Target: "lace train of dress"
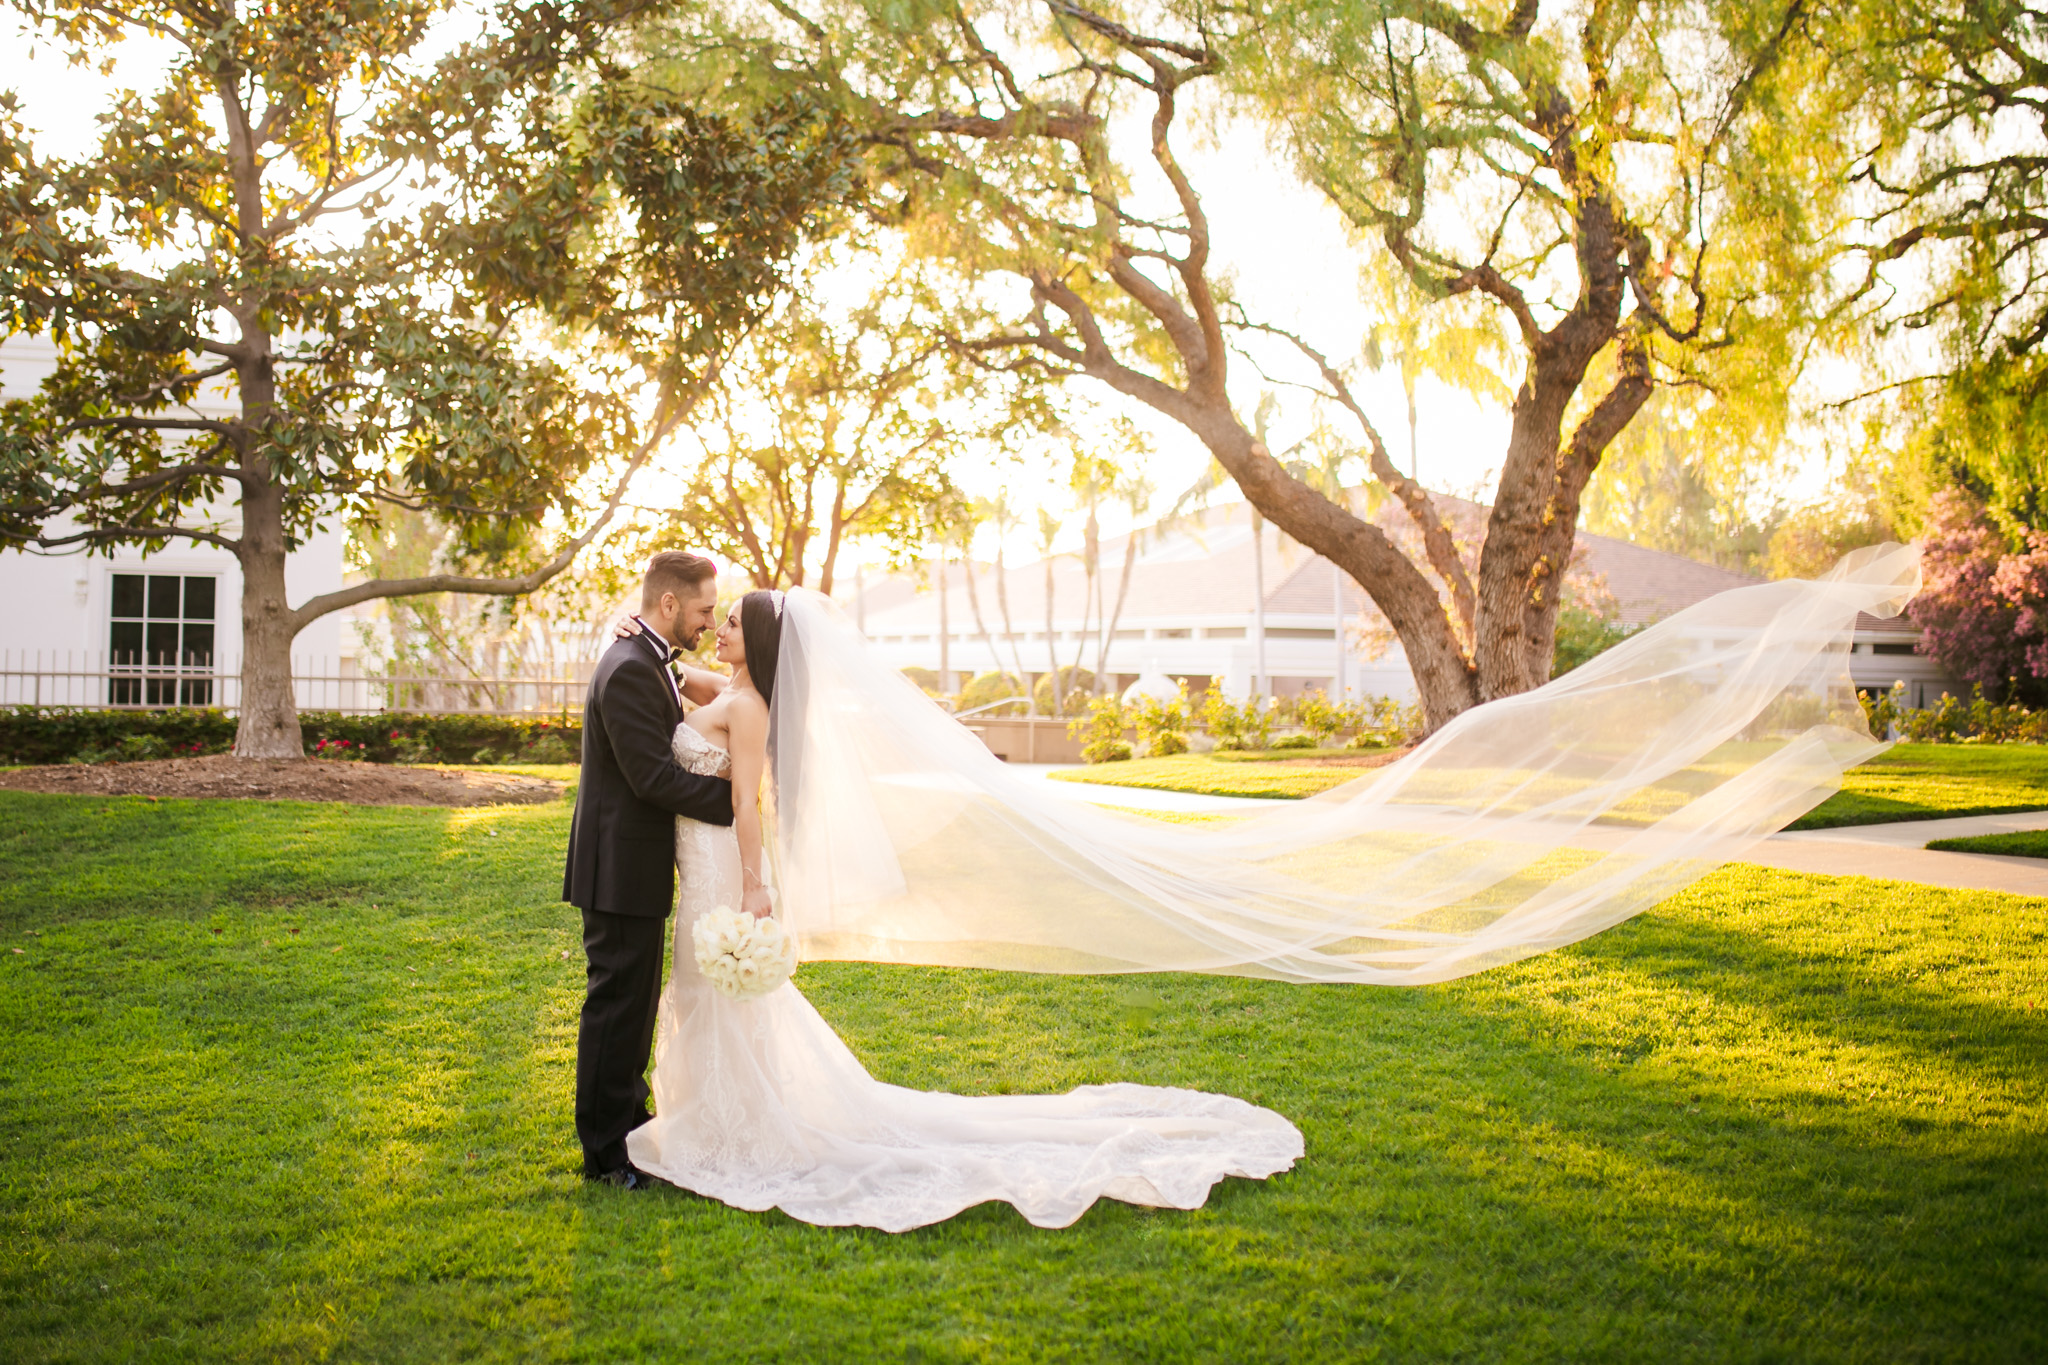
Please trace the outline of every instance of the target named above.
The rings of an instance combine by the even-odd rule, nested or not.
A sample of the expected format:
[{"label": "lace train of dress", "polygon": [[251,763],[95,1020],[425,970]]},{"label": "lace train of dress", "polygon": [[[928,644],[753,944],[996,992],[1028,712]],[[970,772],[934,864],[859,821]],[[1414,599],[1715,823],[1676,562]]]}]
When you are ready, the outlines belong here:
[{"label": "lace train of dress", "polygon": [[[632,1162],[666,1181],[745,1210],[779,1208],[796,1219],[818,1225],[860,1225],[896,1232],[938,1222],[980,1202],[1005,1201],[1040,1227],[1067,1227],[1101,1197],[1157,1207],[1196,1208],[1224,1176],[1264,1178],[1287,1169],[1304,1153],[1300,1132],[1281,1115],[1231,1097],[1129,1083],[1081,1087],[1062,1095],[973,1097],[908,1089],[876,1081],[792,983],[754,1000],[736,1001],[715,990],[696,969],[689,931],[697,916],[718,905],[738,905],[741,881],[737,842],[731,829],[677,819],[681,893],[674,934],[675,959],[660,1007],[653,1080],[657,1117],[627,1138]],[[719,773],[727,762],[724,752],[685,724],[674,739],[678,760],[693,771]]]}]

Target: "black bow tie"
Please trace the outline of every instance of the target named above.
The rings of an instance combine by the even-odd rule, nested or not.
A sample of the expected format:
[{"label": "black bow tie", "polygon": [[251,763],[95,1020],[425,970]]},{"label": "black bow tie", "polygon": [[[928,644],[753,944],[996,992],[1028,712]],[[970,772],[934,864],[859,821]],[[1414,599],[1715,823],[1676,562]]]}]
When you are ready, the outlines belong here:
[{"label": "black bow tie", "polygon": [[673,645],[660,635],[651,627],[641,622],[641,632],[644,639],[659,652],[666,663],[673,663],[684,655],[685,651]]}]

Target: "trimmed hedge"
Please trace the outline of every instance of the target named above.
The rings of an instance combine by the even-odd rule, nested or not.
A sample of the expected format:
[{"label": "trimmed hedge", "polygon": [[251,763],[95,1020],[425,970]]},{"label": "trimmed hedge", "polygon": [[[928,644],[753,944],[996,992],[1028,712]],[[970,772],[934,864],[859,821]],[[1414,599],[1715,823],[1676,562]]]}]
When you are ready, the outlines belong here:
[{"label": "trimmed hedge", "polygon": [[[577,762],[580,758],[580,723],[493,715],[344,714],[308,711],[299,716],[308,754],[383,762],[418,763]],[[221,710],[188,708],[159,711],[118,711],[17,707],[0,709],[0,764],[43,764],[161,758],[226,752],[233,746],[236,718]]]}]

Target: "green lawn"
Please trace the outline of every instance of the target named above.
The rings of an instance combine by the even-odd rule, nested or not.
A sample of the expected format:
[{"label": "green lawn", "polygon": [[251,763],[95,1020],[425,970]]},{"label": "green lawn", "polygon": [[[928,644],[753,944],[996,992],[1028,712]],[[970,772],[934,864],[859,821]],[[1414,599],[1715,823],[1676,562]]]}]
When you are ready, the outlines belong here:
[{"label": "green lawn", "polygon": [[905,1236],[810,1227],[665,1191],[639,1198],[581,1184],[570,1121],[571,1065],[581,971],[573,914],[554,902],[565,806],[448,810],[0,795],[0,1355],[9,1361],[615,1360],[747,1361],[2018,1360],[2048,1357],[2048,901],[1731,869],[1597,940],[1459,983],[1421,990],[1293,986],[1222,978],[1072,979],[836,964],[805,966],[799,982],[885,1079],[976,1092],[1048,1090],[1117,1078],[1225,1090],[1281,1109],[1305,1130],[1308,1159],[1272,1182],[1230,1181],[1193,1215],[1102,1205],[1067,1231],[1037,1231],[999,1205]]},{"label": "green lawn", "polygon": [[2048,831],[2024,831],[2020,832],[1930,841],[1925,847],[1929,849],[2040,858],[2048,858]]},{"label": "green lawn", "polygon": [[[1847,774],[1843,790],[1791,826],[1796,829],[1833,827],[1912,819],[2048,809],[2048,746],[1900,744]],[[1067,780],[1219,795],[1279,798],[1305,798],[1367,774],[1355,769],[1319,767],[1270,758],[1194,754],[1087,766],[1054,774]]]},{"label": "green lawn", "polygon": [[1848,774],[1842,790],[1793,827],[1815,828],[2048,808],[2048,745],[1939,745],[1902,743]]},{"label": "green lawn", "polygon": [[1186,754],[1167,757],[1134,759],[1060,770],[1051,775],[1062,780],[1214,795],[1291,799],[1311,796],[1369,774],[1360,768],[1320,767],[1300,759],[1267,759],[1238,754]]}]

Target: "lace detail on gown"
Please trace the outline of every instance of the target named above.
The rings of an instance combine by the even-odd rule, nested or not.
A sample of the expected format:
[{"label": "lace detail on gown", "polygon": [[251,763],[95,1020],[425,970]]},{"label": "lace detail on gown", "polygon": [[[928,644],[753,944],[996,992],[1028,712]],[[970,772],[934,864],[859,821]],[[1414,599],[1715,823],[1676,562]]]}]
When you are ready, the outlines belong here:
[{"label": "lace detail on gown", "polygon": [[[1102,1196],[1157,1207],[1196,1208],[1224,1176],[1263,1178],[1289,1168],[1304,1152],[1301,1134],[1283,1116],[1231,1097],[1131,1084],[1084,1086],[1062,1095],[971,1097],[891,1086],[875,1080],[792,983],[753,1001],[734,1001],[713,989],[696,969],[689,928],[712,907],[739,904],[742,874],[733,830],[678,817],[675,832],[680,886],[673,965],[660,1007],[653,1081],[657,1117],[628,1136],[633,1163],[670,1182],[748,1211],[776,1208],[807,1223],[901,1231],[943,1220],[979,1202],[1006,1200],[1039,1227],[1067,1227]],[[672,740],[677,761],[690,772],[719,776],[731,769],[727,752],[685,724]]]}]

